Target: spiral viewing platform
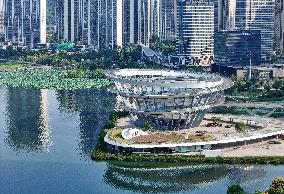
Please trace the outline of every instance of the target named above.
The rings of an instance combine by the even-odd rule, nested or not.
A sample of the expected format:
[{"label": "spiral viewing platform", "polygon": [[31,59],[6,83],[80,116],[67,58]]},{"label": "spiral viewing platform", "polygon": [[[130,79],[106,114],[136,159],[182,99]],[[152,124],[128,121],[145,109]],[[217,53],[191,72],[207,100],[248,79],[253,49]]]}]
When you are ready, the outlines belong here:
[{"label": "spiral viewing platform", "polygon": [[141,126],[147,121],[151,121],[153,125],[153,128],[160,130],[177,130],[198,127],[208,109],[219,105],[223,103],[225,98],[223,90],[232,87],[234,82],[229,79],[213,74],[180,71],[133,69],[124,69],[120,70],[107,71],[106,75],[114,80],[115,84],[111,91],[117,93],[117,100],[116,109],[119,111],[127,111],[138,118],[136,122],[137,126]]}]

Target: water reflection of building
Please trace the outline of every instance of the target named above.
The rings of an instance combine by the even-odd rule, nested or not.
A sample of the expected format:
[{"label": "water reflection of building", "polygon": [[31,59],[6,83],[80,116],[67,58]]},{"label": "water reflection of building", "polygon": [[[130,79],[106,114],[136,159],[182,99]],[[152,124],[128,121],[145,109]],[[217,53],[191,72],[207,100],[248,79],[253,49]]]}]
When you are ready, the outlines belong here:
[{"label": "water reflection of building", "polygon": [[180,168],[156,169],[138,169],[118,167],[112,164],[108,164],[107,169],[104,175],[104,181],[108,184],[118,189],[122,189],[134,192],[151,193],[160,193],[181,192],[197,190],[201,187],[208,185],[226,176],[228,172],[226,167],[222,166],[194,166],[186,168]]},{"label": "water reflection of building", "polygon": [[266,172],[263,166],[251,165],[235,165],[229,169],[229,177],[231,184],[243,184],[245,183],[249,185],[250,183],[255,182],[261,182],[262,179],[266,176]]},{"label": "water reflection of building", "polygon": [[95,148],[97,136],[103,126],[114,108],[114,96],[108,92],[103,90],[95,90],[89,89],[91,90],[65,90],[57,91],[57,99],[59,103],[59,107],[61,111],[72,112],[78,113],[80,117],[80,132],[79,130],[80,135],[79,146],[83,153],[89,156],[90,151],[94,146]]},{"label": "water reflection of building", "polygon": [[22,89],[18,88],[9,88],[7,94],[7,108],[6,106],[8,116],[7,125],[8,123],[7,136],[6,142],[14,149],[18,151],[19,150],[33,151],[38,150],[48,150],[48,148],[51,144],[50,134],[50,130],[48,126],[48,94],[47,90]]}]

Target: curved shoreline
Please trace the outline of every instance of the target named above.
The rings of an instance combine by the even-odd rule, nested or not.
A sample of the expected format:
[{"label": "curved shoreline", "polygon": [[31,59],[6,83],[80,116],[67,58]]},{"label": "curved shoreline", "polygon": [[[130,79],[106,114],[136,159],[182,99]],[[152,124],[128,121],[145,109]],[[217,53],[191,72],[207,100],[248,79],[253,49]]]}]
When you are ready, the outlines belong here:
[{"label": "curved shoreline", "polygon": [[114,124],[116,121],[115,119],[108,122],[103,129],[99,134],[97,140],[97,146],[91,152],[91,159],[95,161],[115,161],[138,162],[161,162],[170,163],[175,162],[173,163],[194,164],[270,164],[275,165],[284,164],[284,156],[262,156],[226,157],[215,157],[193,156],[181,154],[177,155],[178,154],[138,154],[116,153],[112,153],[106,150],[106,142],[103,140],[108,131]]},{"label": "curved shoreline", "polygon": [[111,153],[103,150],[95,149],[91,152],[91,160],[98,161],[116,161],[139,162],[168,162],[192,164],[270,164],[275,165],[284,164],[284,156],[269,156],[265,157],[261,156],[239,157],[215,157],[193,156],[185,155],[153,154],[143,154],[139,155],[135,154]]}]

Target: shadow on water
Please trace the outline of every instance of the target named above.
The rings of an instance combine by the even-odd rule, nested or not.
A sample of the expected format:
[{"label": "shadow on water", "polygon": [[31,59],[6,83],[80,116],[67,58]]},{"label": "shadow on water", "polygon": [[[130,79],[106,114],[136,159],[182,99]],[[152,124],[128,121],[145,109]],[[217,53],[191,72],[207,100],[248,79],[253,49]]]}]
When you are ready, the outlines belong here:
[{"label": "shadow on water", "polygon": [[264,179],[266,172],[263,166],[251,165],[197,165],[171,164],[165,165],[165,163],[140,163],[118,162],[108,162],[107,169],[104,175],[104,182],[117,189],[121,189],[134,192],[149,193],[176,193],[181,192],[196,191],[202,188],[218,182],[222,179],[228,179],[227,185],[223,185],[226,189],[228,185],[235,184],[242,184],[247,191],[251,191],[251,185]]},{"label": "shadow on water", "polygon": [[210,165],[196,166],[168,167],[158,168],[125,168],[121,165],[109,163],[107,166],[107,169],[104,175],[104,181],[108,184],[116,188],[135,192],[150,193],[167,193],[189,191],[198,190],[199,188],[223,178],[227,176],[228,172],[227,168],[223,166],[214,166]]}]

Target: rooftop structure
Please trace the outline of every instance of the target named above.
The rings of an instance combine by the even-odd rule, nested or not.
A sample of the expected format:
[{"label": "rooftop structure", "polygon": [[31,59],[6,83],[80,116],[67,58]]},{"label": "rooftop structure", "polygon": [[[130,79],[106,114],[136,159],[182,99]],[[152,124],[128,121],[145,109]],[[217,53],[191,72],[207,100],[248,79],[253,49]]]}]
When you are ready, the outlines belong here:
[{"label": "rooftop structure", "polygon": [[199,126],[207,110],[212,107],[220,105],[224,102],[224,96],[223,91],[233,85],[233,82],[229,79],[212,74],[193,73],[180,71],[154,70],[122,69],[105,73],[115,81],[115,86],[112,90],[118,94],[117,99],[117,104],[116,109],[129,111],[134,116],[138,118],[135,123],[139,126],[143,125],[147,121],[151,121],[155,129],[164,130],[176,130],[186,128],[191,128]]}]

